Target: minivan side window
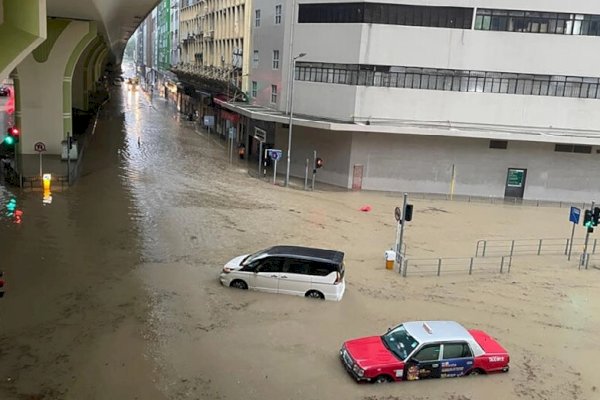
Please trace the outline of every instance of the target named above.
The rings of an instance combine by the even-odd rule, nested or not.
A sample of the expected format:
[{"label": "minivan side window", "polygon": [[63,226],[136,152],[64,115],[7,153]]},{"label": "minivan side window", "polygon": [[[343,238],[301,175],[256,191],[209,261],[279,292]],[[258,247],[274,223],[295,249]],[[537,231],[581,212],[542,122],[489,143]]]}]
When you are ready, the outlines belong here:
[{"label": "minivan side window", "polygon": [[284,263],[283,272],[290,273],[298,274],[302,274],[306,275],[309,271],[309,262],[307,261],[295,259],[286,259]]},{"label": "minivan side window", "polygon": [[260,263],[256,271],[257,272],[269,273],[273,273],[282,272],[282,258],[277,258],[269,257],[260,261]]},{"label": "minivan side window", "polygon": [[309,273],[310,275],[319,276],[326,276],[335,271],[335,266],[332,264],[325,263],[316,261],[312,261],[310,264],[309,269]]}]

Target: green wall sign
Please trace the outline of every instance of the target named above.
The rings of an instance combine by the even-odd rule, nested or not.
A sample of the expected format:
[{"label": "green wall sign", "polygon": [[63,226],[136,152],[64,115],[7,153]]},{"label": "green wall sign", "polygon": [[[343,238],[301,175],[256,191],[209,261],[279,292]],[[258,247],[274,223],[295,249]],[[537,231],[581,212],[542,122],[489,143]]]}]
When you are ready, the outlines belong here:
[{"label": "green wall sign", "polygon": [[510,187],[522,187],[523,185],[524,173],[525,171],[521,169],[509,169],[508,173],[507,182],[507,186]]}]

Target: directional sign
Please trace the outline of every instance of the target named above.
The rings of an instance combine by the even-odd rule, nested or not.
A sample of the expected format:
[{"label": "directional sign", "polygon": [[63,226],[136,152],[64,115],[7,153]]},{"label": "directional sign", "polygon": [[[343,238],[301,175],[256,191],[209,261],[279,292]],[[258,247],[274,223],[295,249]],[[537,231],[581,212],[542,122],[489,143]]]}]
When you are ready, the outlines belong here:
[{"label": "directional sign", "polygon": [[35,151],[40,153],[46,151],[46,147],[44,143],[42,142],[36,142],[34,145],[34,149]]},{"label": "directional sign", "polygon": [[210,127],[214,126],[214,116],[210,115],[206,116],[204,116],[204,124],[205,126]]},{"label": "directional sign", "polygon": [[575,223],[573,224],[577,224],[579,223],[580,215],[581,212],[579,208],[575,207],[571,207],[570,211],[569,220],[569,221]]},{"label": "directional sign", "polygon": [[276,161],[282,158],[282,150],[276,149],[270,149],[266,151],[268,155],[272,160]]}]

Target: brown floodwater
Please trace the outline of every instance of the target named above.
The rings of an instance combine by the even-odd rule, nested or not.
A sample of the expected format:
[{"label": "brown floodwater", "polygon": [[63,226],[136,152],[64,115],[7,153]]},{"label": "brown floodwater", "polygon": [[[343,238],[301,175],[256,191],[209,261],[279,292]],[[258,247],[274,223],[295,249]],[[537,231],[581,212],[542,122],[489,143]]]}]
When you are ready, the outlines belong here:
[{"label": "brown floodwater", "polygon": [[[347,399],[368,400],[423,399],[545,399],[592,400],[598,398],[595,362],[600,355],[596,337],[600,327],[600,272],[595,268],[579,271],[575,263],[559,256],[515,257],[510,274],[493,272],[404,278],[386,269],[383,255],[395,238],[393,211],[401,197],[379,193],[354,193],[320,187],[314,192],[285,188],[249,176],[245,162],[229,163],[223,142],[183,120],[165,100],[123,87],[114,89],[112,99],[100,112],[97,128],[85,153],[81,178],[69,191],[53,193],[52,204],[43,205],[41,192],[24,192],[0,187],[0,267],[7,281],[6,296],[0,300],[0,400],[42,399]],[[511,372],[500,375],[384,385],[356,385],[337,360],[340,344],[349,338],[379,334],[399,322],[416,319],[451,319],[491,333],[511,352]],[[415,214],[405,233],[409,257],[470,257],[481,238],[518,238],[569,237],[568,209],[492,205],[415,199]],[[281,243],[333,248],[345,251],[347,291],[342,302],[322,302],[299,298],[221,288],[217,278],[222,265],[232,257]],[[12,198],[22,214],[19,224],[6,206]],[[359,212],[360,206],[371,205],[371,212]]]}]

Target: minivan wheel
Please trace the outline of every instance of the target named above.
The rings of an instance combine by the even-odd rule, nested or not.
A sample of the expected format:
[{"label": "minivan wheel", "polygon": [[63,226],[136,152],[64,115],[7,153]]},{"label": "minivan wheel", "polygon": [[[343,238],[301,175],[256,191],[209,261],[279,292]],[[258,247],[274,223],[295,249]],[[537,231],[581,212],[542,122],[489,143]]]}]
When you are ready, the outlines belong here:
[{"label": "minivan wheel", "polygon": [[324,299],[324,295],[321,292],[313,290],[309,290],[305,295],[305,297],[317,299]]},{"label": "minivan wheel", "polygon": [[248,287],[246,283],[244,281],[240,280],[235,280],[230,283],[230,287],[231,287],[244,290],[248,289]]}]

